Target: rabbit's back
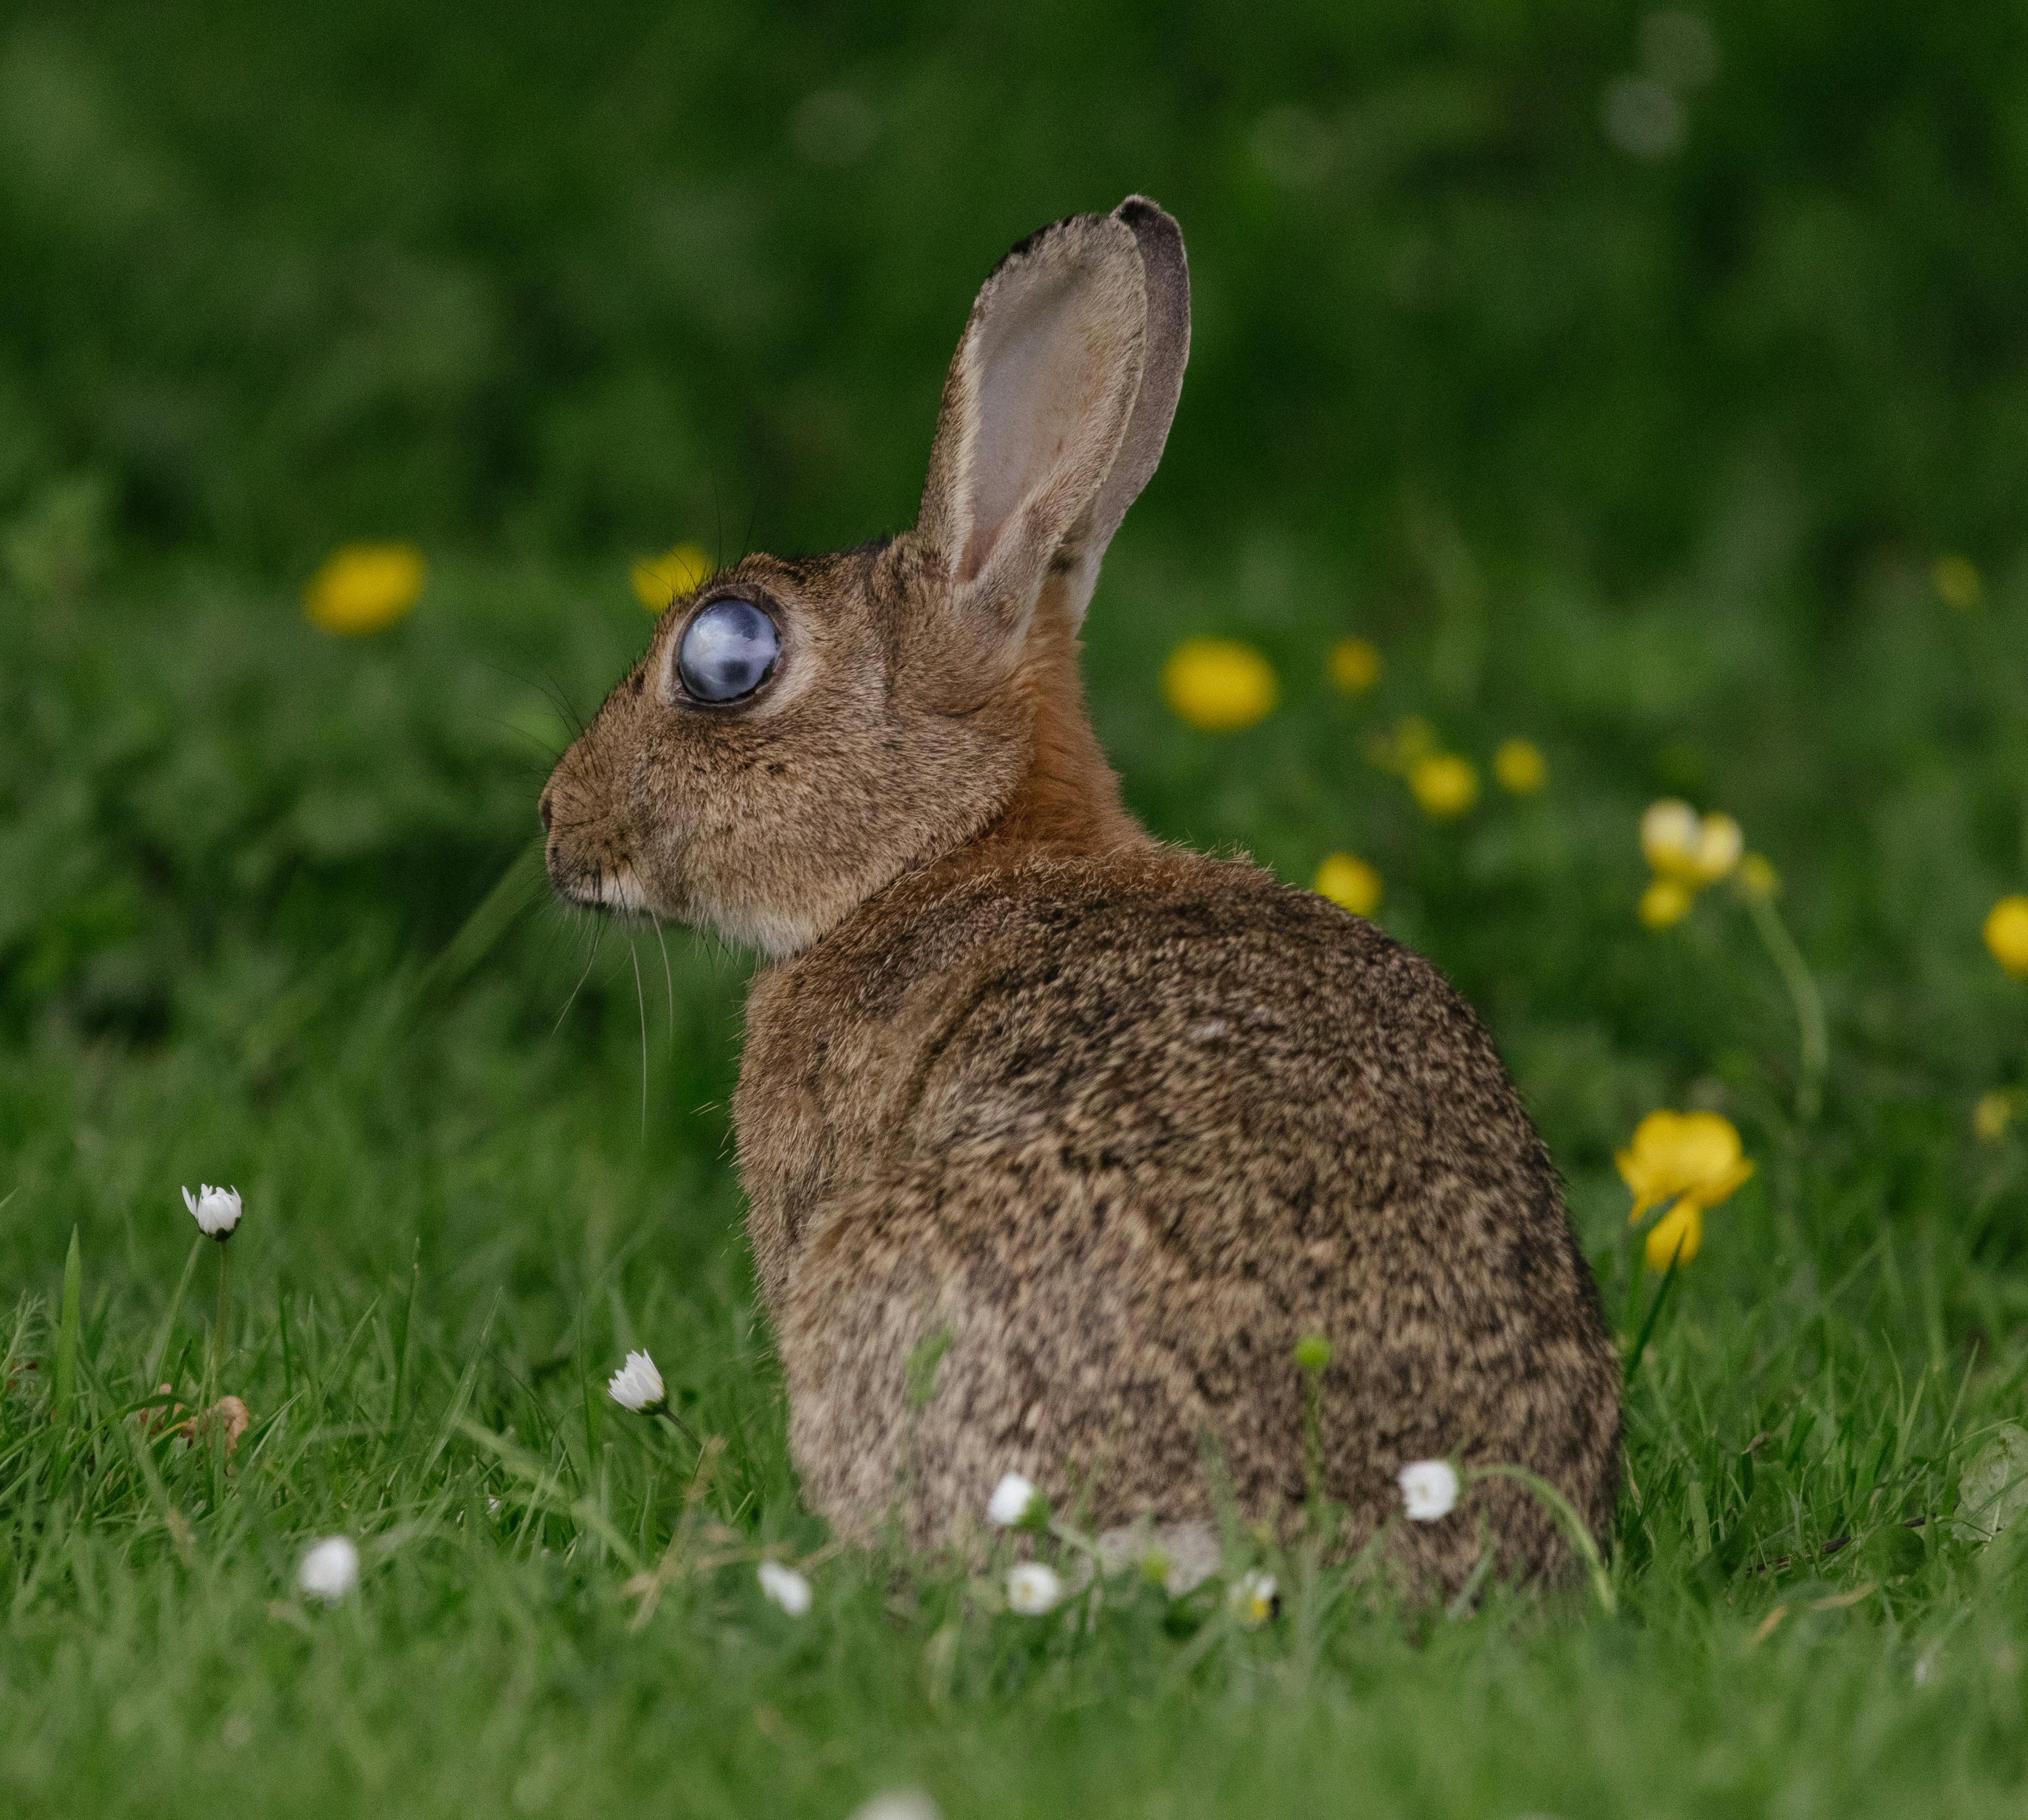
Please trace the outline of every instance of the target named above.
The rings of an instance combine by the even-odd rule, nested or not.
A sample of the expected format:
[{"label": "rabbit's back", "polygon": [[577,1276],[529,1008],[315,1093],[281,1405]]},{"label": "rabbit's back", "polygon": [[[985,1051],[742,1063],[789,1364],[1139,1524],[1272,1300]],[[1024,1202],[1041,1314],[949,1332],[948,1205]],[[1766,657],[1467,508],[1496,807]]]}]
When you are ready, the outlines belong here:
[{"label": "rabbit's back", "polygon": [[[1370,925],[1249,866],[1148,847],[1105,856],[932,869],[897,885],[756,988],[737,1114],[756,1252],[789,1377],[794,1451],[813,1504],[860,1532],[897,1505],[919,1540],[960,1535],[1001,1471],[1017,1466],[1058,1493],[1082,1496],[1096,1524],[1212,1515],[1206,1443],[1245,1515],[1284,1525],[1307,1492],[1298,1337],[1319,1333],[1334,1348],[1319,1400],[1326,1486],[1364,1530],[1397,1507],[1393,1475],[1406,1461],[1438,1456],[1526,1465],[1557,1484],[1597,1530],[1610,1518],[1618,1452],[1617,1363],[1545,1154],[1484,1030],[1435,970]],[[1511,1486],[1481,1491],[1508,1570],[1538,1571],[1560,1558],[1553,1527]],[[1478,1522],[1467,1514],[1403,1539],[1410,1562],[1450,1584],[1477,1558]]]}]

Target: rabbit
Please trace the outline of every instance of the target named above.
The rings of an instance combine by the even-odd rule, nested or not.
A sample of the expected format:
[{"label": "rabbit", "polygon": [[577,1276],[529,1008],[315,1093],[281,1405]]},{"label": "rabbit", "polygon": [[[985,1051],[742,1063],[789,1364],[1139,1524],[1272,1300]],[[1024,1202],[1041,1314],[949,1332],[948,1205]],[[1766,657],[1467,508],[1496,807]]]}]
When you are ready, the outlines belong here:
[{"label": "rabbit", "polygon": [[671,604],[641,660],[560,761],[540,800],[549,873],[564,899],[627,916],[677,919],[759,950],[733,1113],[753,1257],[786,1378],[790,1448],[805,1499],[844,1539],[978,1551],[995,1481],[1016,1469],[1095,1529],[1245,1523],[1285,1541],[1301,1530],[1312,1496],[1298,1338],[1320,1334],[1332,1350],[1314,1389],[1323,1493],[1342,1510],[1342,1551],[1386,1530],[1376,1556],[1412,1589],[1451,1591],[1489,1569],[1517,1581],[1567,1577],[1572,1549],[1541,1501],[1512,1479],[1471,1479],[1452,1515],[1404,1523],[1397,1471],[1425,1457],[1526,1467],[1555,1485],[1601,1540],[1615,1507],[1621,1367],[1549,1158],[1484,1028],[1437,970],[1368,923],[1240,859],[1208,857],[1156,841],[1131,816],[1082,708],[1078,637],[1106,546],[1156,466],[1177,405],[1190,335],[1188,269],[1178,224],[1138,195],[1108,215],[1072,215],[1015,246],[979,292],[943,388],[917,524],[902,535],[816,559],[749,556]]}]

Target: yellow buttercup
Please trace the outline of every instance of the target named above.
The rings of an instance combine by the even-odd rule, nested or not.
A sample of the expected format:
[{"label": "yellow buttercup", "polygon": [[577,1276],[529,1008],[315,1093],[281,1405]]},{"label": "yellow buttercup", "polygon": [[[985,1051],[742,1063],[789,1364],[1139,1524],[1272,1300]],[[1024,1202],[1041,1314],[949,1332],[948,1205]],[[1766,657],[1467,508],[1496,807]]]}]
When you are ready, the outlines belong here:
[{"label": "yellow buttercup", "polygon": [[1739,1133],[1729,1119],[1712,1112],[1678,1112],[1664,1109],[1650,1113],[1637,1126],[1630,1146],[1615,1155],[1619,1171],[1635,1197],[1629,1222],[1636,1224],[1650,1210],[1660,1206],[1667,1210],[1647,1236],[1646,1256],[1650,1268],[1665,1269],[1671,1260],[1686,1263],[1695,1256],[1701,1243],[1703,1214],[1726,1199],[1755,1172],[1755,1163],[1744,1158]]},{"label": "yellow buttercup", "polygon": [[1162,671],[1163,694],[1173,712],[1191,726],[1211,733],[1235,731],[1253,726],[1272,712],[1279,698],[1279,682],[1268,660],[1253,646],[1228,638],[1195,638],[1186,641],[1172,652]]},{"label": "yellow buttercup", "polygon": [[335,549],[305,586],[303,596],[306,616],[324,631],[342,635],[365,635],[385,629],[406,615],[420,594],[427,576],[423,553],[413,543],[350,543]]}]

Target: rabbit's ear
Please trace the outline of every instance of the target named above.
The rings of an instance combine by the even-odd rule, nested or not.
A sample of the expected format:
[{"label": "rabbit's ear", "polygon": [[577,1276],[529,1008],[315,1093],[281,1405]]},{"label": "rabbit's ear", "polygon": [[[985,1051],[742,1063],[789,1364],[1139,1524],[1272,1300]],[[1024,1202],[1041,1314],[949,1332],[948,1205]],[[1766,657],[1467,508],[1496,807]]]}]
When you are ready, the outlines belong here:
[{"label": "rabbit's ear", "polygon": [[1145,196],[1127,198],[1113,213],[1134,232],[1143,268],[1146,312],[1143,371],[1139,392],[1112,468],[1086,519],[1067,537],[1058,558],[1069,568],[1066,594],[1074,625],[1081,622],[1097,580],[1100,562],[1126,512],[1151,478],[1161,456],[1179,398],[1190,340],[1190,303],[1188,268],[1181,230],[1174,218]]},{"label": "rabbit's ear", "polygon": [[1118,216],[1077,216],[1055,224],[1014,248],[987,280],[975,303],[946,383],[916,535],[953,585],[961,609],[1017,645],[1046,575],[1073,533],[1099,523],[1099,508],[1130,432],[1142,386],[1149,314],[1143,260],[1134,228]]}]

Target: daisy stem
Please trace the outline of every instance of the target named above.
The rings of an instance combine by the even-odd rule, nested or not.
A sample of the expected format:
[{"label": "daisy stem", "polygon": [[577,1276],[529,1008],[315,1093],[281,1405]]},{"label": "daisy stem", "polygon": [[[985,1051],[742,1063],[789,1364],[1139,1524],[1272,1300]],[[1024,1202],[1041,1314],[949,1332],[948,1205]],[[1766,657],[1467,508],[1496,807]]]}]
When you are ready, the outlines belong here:
[{"label": "daisy stem", "polygon": [[670,1426],[672,1429],[694,1447],[701,1447],[702,1444],[687,1424],[673,1411],[665,1400],[651,1408],[647,1413],[659,1417]]},{"label": "daisy stem", "polygon": [[1523,1467],[1504,1464],[1491,1464],[1467,1467],[1465,1476],[1469,1482],[1492,1477],[1513,1479],[1530,1490],[1565,1532],[1586,1565],[1594,1593],[1604,1614],[1609,1617],[1616,1615],[1616,1595],[1591,1530],[1564,1494],[1545,1478]]},{"label": "daisy stem", "polygon": [[1320,1372],[1305,1367],[1302,1371],[1304,1403],[1304,1436],[1308,1514],[1312,1522],[1320,1522],[1323,1515],[1324,1493],[1324,1467],[1320,1418]]},{"label": "daisy stem", "polygon": [[213,1386],[206,1398],[206,1408],[210,1405],[222,1384],[225,1359],[226,1336],[228,1315],[229,1243],[220,1241],[218,1246],[220,1261],[217,1312],[214,1330],[213,1354]]},{"label": "daisy stem", "polygon": [[1808,965],[1771,897],[1760,892],[1743,893],[1762,941],[1782,978],[1793,1003],[1799,1027],[1800,1069],[1797,1094],[1797,1115],[1799,1124],[1813,1123],[1819,1112],[1828,1060],[1826,1023],[1821,997]]}]

